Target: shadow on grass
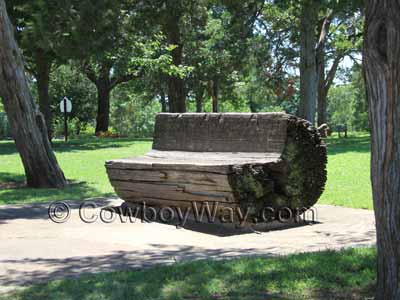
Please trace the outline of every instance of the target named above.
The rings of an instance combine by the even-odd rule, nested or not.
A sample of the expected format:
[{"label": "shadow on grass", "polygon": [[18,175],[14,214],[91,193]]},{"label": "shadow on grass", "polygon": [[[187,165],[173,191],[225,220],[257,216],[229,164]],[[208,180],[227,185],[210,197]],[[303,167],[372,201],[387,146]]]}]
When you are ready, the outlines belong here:
[{"label": "shadow on grass", "polygon": [[[3,183],[24,183],[25,181],[25,176],[21,174],[18,174],[6,172],[0,172],[0,184]],[[1,188],[0,190],[1,192]]]},{"label": "shadow on grass", "polygon": [[347,138],[343,138],[331,137],[326,139],[325,141],[327,145],[329,155],[334,155],[349,152],[370,153],[370,136],[366,135],[362,136],[350,136]]},{"label": "shadow on grass", "polygon": [[[85,151],[96,150],[108,148],[115,148],[128,147],[141,142],[152,142],[152,139],[148,138],[139,139],[129,138],[103,138],[89,137],[80,138],[71,140],[67,143],[61,140],[57,140],[53,142],[53,148],[56,152],[60,152]],[[0,146],[0,155],[10,155],[18,153],[13,140],[8,141],[1,141]]]},{"label": "shadow on grass", "polygon": [[[107,299],[111,300],[134,299],[243,299],[362,299],[373,294],[373,284],[375,277],[375,264],[376,254],[373,249],[352,249],[339,252],[328,251],[313,253],[292,255],[278,258],[248,257],[231,260],[210,261],[209,259],[229,258],[229,253],[236,249],[213,250],[179,246],[173,251],[164,249],[162,245],[154,245],[154,251],[118,252],[108,255],[92,257],[87,256],[64,259],[37,259],[24,262],[43,266],[41,271],[26,271],[18,277],[26,284],[63,277],[67,274],[73,278],[36,285],[12,295],[14,300],[79,299]],[[165,262],[165,257],[171,257],[170,261],[177,258],[183,262],[171,262],[169,266],[160,266],[142,269],[152,265]],[[81,271],[94,273],[117,269],[125,271],[129,268],[134,270],[81,276]],[[21,282],[0,276],[0,284],[21,285]],[[151,264],[143,265],[139,258],[148,257]],[[254,249],[245,249],[243,253],[247,255],[254,255]],[[14,261],[5,261],[6,264]]]}]

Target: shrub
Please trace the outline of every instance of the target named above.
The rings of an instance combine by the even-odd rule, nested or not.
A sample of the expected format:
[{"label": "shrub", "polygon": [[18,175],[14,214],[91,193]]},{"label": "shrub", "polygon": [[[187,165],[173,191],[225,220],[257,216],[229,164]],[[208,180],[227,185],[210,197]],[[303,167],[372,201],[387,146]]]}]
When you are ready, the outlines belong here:
[{"label": "shrub", "polygon": [[96,136],[100,138],[119,138],[120,136],[119,134],[112,131],[113,130],[107,130],[109,131],[101,132],[97,133]]},{"label": "shrub", "polygon": [[[68,120],[68,136],[72,138],[73,137],[75,137],[80,134],[81,127],[80,123],[78,119],[74,118],[75,119]],[[57,118],[55,121],[53,136],[55,137],[59,137],[64,136],[65,132],[64,124],[64,120],[61,118]]]}]

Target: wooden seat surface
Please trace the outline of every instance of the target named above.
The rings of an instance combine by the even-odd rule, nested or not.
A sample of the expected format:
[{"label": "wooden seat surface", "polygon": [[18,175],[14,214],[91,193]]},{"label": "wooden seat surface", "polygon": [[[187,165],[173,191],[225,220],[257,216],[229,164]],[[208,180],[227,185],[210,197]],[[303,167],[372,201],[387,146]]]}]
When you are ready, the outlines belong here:
[{"label": "wooden seat surface", "polygon": [[199,171],[207,171],[225,174],[229,172],[231,166],[235,165],[258,164],[264,164],[274,162],[278,162],[280,159],[280,153],[239,152],[197,152],[175,151],[164,151],[152,150],[145,155],[132,158],[113,160],[110,164],[110,168],[121,169],[133,169],[137,170],[156,169],[177,169]]}]

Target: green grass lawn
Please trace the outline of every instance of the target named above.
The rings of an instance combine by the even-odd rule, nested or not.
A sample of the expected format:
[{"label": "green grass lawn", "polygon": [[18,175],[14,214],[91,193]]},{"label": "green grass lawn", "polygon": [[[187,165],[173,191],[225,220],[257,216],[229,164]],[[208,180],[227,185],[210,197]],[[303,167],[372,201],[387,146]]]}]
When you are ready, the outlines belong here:
[{"label": "green grass lawn", "polygon": [[[109,139],[84,138],[74,140],[66,144],[60,141],[55,141],[54,150],[67,178],[77,183],[72,186],[64,189],[45,189],[41,190],[25,188],[17,189],[0,189],[0,204],[22,203],[61,200],[76,200],[95,197],[113,196],[114,192],[108,180],[104,166],[105,160],[139,155],[144,153],[151,148],[151,141],[126,139]],[[370,153],[369,136],[365,134],[350,134],[348,139],[334,137],[327,139],[329,156],[328,161],[328,179],[325,191],[318,203],[325,204],[330,204],[351,207],[372,209],[372,204],[369,167],[370,163]],[[24,173],[20,159],[12,141],[2,141],[0,145],[0,183],[15,181],[19,182],[24,180]]]},{"label": "green grass lawn", "polygon": [[78,279],[69,279],[53,281],[45,284],[36,285],[27,289],[4,296],[0,296],[1,300],[9,299],[18,300],[45,300],[49,299],[60,300],[101,300],[150,299],[154,300],[191,299],[195,300],[200,299],[208,300],[213,299],[241,299],[245,300],[266,299],[305,299],[309,300],[314,299],[362,299],[373,296],[375,273],[374,265],[376,253],[374,249],[364,248],[336,252],[328,251],[316,253],[291,255],[286,257],[270,258],[245,258],[223,261],[199,261],[175,264],[170,266],[161,266],[139,271],[124,271],[95,275],[83,276]]},{"label": "green grass lawn", "polygon": [[335,137],[327,139],[328,151],[328,178],[325,190],[319,202],[321,204],[329,204],[357,208],[373,209],[371,185],[370,180],[370,138],[368,134],[350,134],[348,139],[339,139]]}]

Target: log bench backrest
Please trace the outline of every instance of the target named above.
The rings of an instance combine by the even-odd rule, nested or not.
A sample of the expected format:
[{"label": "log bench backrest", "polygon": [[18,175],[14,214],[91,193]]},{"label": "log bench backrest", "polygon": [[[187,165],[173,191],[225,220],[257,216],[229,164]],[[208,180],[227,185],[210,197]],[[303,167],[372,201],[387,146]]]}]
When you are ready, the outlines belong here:
[{"label": "log bench backrest", "polygon": [[164,113],[157,115],[156,119],[153,149],[157,150],[172,151],[215,152],[265,152],[282,153],[284,149],[287,136],[287,115],[282,113],[201,113],[197,114],[191,113],[180,114]]}]

